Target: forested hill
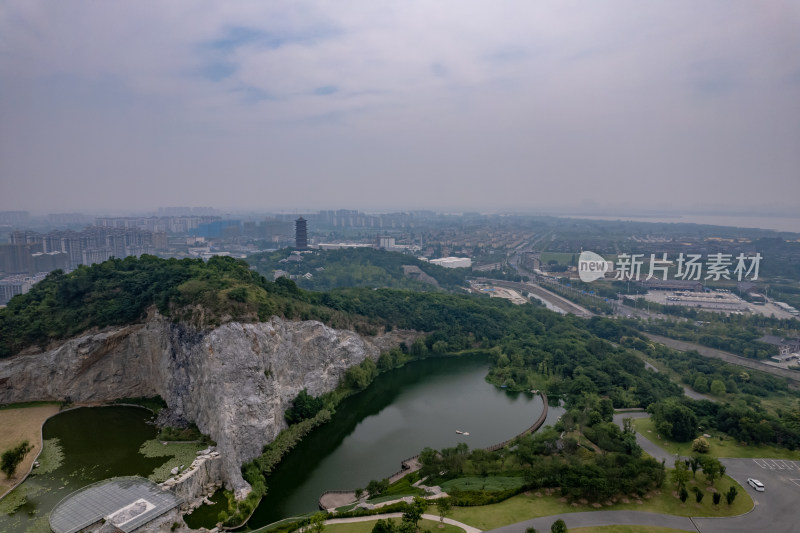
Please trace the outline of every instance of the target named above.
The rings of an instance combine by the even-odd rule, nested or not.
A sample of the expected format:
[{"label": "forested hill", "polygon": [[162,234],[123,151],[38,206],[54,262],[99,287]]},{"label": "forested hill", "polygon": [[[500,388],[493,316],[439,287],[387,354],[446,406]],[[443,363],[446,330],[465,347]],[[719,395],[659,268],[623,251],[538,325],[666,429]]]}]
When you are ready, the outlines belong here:
[{"label": "forested hill", "polygon": [[[281,278],[272,283],[253,270],[247,262],[227,257],[214,257],[207,261],[196,259],[164,259],[146,255],[139,258],[112,259],[100,264],[80,267],[68,274],[56,270],[25,294],[14,297],[5,309],[0,309],[0,357],[7,357],[32,346],[43,348],[53,341],[66,339],[95,328],[130,324],[143,320],[150,309],[155,308],[163,315],[198,327],[212,327],[229,320],[246,321],[266,320],[275,315],[291,319],[318,319],[333,327],[354,329],[362,333],[376,332],[385,327],[410,327],[408,317],[396,316],[396,304],[381,301],[382,310],[364,305],[373,300],[357,292],[349,293],[345,291],[332,295],[301,290],[289,279]],[[404,292],[402,297],[391,296],[390,300],[411,302],[420,307],[416,315],[430,318],[429,309],[458,309],[468,301],[446,298],[429,300]],[[432,331],[437,327],[438,321],[428,320],[412,324],[417,330]],[[429,265],[444,283],[448,278],[443,268]],[[485,303],[482,308],[496,308],[500,302]],[[433,311],[438,318],[452,314]],[[463,275],[452,278],[463,280]]]},{"label": "forested hill", "polygon": [[287,279],[273,284],[251,270],[246,262],[224,257],[215,257],[206,262],[200,259],[167,260],[145,255],[139,258],[112,259],[100,264],[81,266],[69,274],[56,270],[25,294],[14,297],[5,309],[0,309],[0,357],[6,357],[33,345],[46,346],[50,341],[65,339],[94,328],[130,324],[144,319],[149,309],[154,306],[164,315],[200,326],[212,326],[231,319],[246,321],[266,319],[275,314],[284,316],[286,307],[294,309],[296,286]]},{"label": "forested hill", "polygon": [[247,261],[261,274],[271,280],[275,271],[281,270],[295,277],[297,285],[305,289],[320,291],[346,287],[399,288],[418,290],[455,289],[465,286],[468,269],[450,269],[426,262],[406,254],[370,248],[352,248],[335,250],[316,250],[294,255],[291,261],[287,260],[291,253],[290,249],[255,254],[248,257]]},{"label": "forested hill", "polygon": [[417,292],[408,290],[352,288],[322,292],[304,291],[285,277],[271,283],[252,270],[246,262],[219,256],[206,262],[192,259],[175,260],[147,256],[111,260],[65,274],[55,271],[25,295],[16,296],[0,314],[0,356],[7,357],[31,346],[45,347],[52,341],[69,338],[91,329],[139,322],[154,308],[174,320],[198,327],[212,327],[229,320],[248,321],[266,320],[275,315],[291,319],[317,319],[333,327],[352,329],[367,335],[394,328],[412,329],[429,333],[425,340],[405,349],[418,356],[449,353],[478,348],[489,350],[495,365],[489,379],[510,389],[546,388],[553,392],[574,392],[575,388],[587,387],[587,378],[593,383],[592,391],[612,398],[616,406],[645,406],[659,398],[680,394],[680,389],[669,382],[667,376],[646,371],[642,362],[624,348],[618,348],[594,335],[617,341],[623,332],[615,321],[599,320],[588,321],[572,316],[562,316],[531,304],[518,306],[501,299],[436,292]]}]

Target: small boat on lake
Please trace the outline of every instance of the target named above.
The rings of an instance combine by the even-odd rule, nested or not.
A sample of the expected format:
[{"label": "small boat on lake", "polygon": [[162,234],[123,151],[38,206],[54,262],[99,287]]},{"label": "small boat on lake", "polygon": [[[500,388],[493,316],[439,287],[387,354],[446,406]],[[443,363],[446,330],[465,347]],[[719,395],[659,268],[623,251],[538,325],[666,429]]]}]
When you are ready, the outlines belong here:
[{"label": "small boat on lake", "polygon": [[465,432],[458,430],[456,430],[456,433],[462,435],[469,436],[469,432]]}]

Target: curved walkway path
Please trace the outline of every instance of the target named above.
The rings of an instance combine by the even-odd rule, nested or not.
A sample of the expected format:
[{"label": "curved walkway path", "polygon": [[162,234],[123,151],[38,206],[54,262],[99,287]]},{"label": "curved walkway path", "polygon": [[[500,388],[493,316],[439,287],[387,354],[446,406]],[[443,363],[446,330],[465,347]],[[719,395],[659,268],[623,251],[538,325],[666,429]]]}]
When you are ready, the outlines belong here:
[{"label": "curved walkway path", "polygon": [[[358,517],[331,519],[324,521],[325,525],[347,523],[374,521],[381,519],[392,518],[401,518],[403,513],[385,513],[387,514]],[[448,518],[444,518],[444,523],[464,529],[466,533],[481,533],[481,530],[463,523]],[[441,518],[438,516],[427,514],[423,514],[421,518],[438,522]]]}]

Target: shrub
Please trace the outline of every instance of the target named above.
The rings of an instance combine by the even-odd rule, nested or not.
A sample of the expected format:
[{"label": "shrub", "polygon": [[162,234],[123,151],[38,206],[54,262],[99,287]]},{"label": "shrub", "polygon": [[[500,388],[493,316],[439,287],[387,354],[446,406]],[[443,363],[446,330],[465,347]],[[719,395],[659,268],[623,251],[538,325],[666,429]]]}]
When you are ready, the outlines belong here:
[{"label": "shrub", "polygon": [[32,448],[27,440],[26,440],[17,446],[9,450],[5,451],[0,459],[0,470],[5,473],[8,478],[13,477],[16,472],[17,468],[24,458],[25,456]]},{"label": "shrub", "polygon": [[701,436],[694,440],[692,444],[692,450],[698,453],[707,453],[710,449],[710,444],[705,438]]},{"label": "shrub", "polygon": [[738,492],[735,486],[731,486],[729,490],[726,494],[726,500],[728,505],[731,505],[735,499],[736,496]]},{"label": "shrub", "polygon": [[284,416],[286,420],[290,425],[305,420],[313,418],[317,413],[323,409],[324,403],[321,398],[316,398],[308,394],[307,390],[303,388],[294,399],[290,408],[285,412]]}]

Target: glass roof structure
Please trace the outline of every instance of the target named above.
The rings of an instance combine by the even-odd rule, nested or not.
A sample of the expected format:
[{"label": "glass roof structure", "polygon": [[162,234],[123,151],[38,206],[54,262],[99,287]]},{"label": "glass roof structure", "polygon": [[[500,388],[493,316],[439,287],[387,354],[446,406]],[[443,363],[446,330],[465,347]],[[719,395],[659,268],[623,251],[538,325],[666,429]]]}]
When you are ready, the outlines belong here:
[{"label": "glass roof structure", "polygon": [[118,477],[96,483],[83,488],[69,495],[56,505],[50,515],[50,527],[56,533],[75,533],[103,519],[113,524],[124,533],[129,533],[184,502],[177,495],[142,477]]}]

